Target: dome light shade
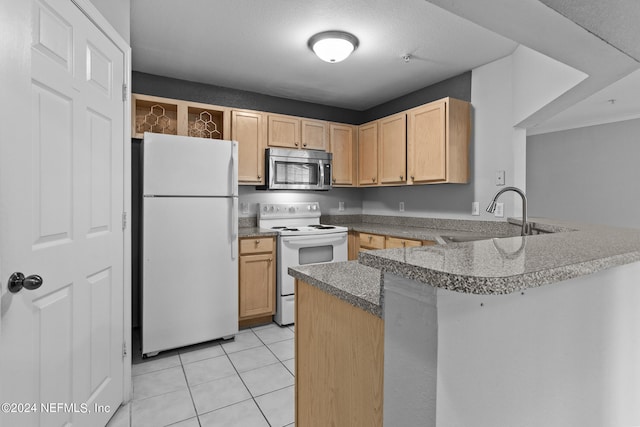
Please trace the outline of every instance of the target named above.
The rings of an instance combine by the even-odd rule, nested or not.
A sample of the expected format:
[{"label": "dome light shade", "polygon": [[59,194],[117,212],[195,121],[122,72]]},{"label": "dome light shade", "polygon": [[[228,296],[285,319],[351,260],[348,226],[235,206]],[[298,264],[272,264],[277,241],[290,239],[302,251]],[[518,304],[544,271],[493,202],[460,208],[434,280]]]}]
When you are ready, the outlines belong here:
[{"label": "dome light shade", "polygon": [[349,56],[358,46],[358,39],[351,34],[340,31],[328,31],[316,34],[309,39],[308,44],[309,48],[322,60],[326,62],[333,63],[341,62]]}]

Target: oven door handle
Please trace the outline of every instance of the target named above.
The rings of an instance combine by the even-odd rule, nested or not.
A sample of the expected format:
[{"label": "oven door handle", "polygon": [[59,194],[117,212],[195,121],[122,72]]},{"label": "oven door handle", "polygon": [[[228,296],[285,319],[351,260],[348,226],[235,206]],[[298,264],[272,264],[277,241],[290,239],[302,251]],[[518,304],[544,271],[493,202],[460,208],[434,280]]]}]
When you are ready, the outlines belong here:
[{"label": "oven door handle", "polygon": [[298,236],[282,237],[282,243],[288,246],[299,247],[308,247],[340,243],[347,240],[347,233],[337,233],[335,234],[319,236]]}]

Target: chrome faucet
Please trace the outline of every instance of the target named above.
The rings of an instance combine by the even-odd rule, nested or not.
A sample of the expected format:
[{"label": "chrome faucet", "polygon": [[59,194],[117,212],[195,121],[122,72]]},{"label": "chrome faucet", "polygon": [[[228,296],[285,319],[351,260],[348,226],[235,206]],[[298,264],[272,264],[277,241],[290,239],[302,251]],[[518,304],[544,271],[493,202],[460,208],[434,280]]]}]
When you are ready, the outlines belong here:
[{"label": "chrome faucet", "polygon": [[493,199],[489,205],[485,210],[490,213],[494,213],[496,208],[496,203],[499,196],[508,191],[513,191],[517,193],[521,196],[522,200],[522,226],[521,235],[525,236],[529,234],[529,227],[527,221],[527,199],[525,193],[519,188],[509,186],[511,187],[506,187],[497,192]]}]

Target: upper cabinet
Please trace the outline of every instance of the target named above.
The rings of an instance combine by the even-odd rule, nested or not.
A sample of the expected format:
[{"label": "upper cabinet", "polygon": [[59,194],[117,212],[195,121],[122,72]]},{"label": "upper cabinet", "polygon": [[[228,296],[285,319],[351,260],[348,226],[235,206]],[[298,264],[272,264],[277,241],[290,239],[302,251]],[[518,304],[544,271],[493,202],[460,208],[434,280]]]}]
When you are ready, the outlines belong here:
[{"label": "upper cabinet", "polygon": [[245,185],[261,185],[265,183],[264,169],[265,147],[300,149],[327,150],[333,153],[333,186],[389,186],[469,182],[470,103],[452,98],[445,98],[358,126],[249,110],[235,110],[225,107],[137,94],[132,94],[132,138],[142,138],[144,132],[150,132],[218,139],[233,139],[239,141],[239,183]]},{"label": "upper cabinet", "polygon": [[301,140],[302,144],[301,148],[305,149],[326,150],[327,148],[327,123],[323,121],[306,119],[301,119]]},{"label": "upper cabinet", "polygon": [[358,131],[358,186],[374,186],[378,184],[378,122],[376,121],[359,126]]},{"label": "upper cabinet", "polygon": [[296,149],[300,147],[300,118],[280,115],[269,115],[268,117],[268,134],[267,145],[270,147],[279,147]]},{"label": "upper cabinet", "polygon": [[378,134],[379,180],[381,185],[389,184],[396,185],[404,184],[406,181],[406,164],[407,160],[406,151],[406,113],[400,113],[378,120]]},{"label": "upper cabinet", "polygon": [[229,139],[230,109],[218,106],[138,94],[132,94],[132,138],[142,138],[145,132],[190,136],[215,139]]},{"label": "upper cabinet", "polygon": [[333,166],[332,177],[334,186],[356,186],[357,156],[357,142],[356,140],[357,130],[356,126],[334,123],[329,124],[329,150],[333,155]]},{"label": "upper cabinet", "polygon": [[268,117],[268,134],[267,145],[270,147],[280,147],[294,149],[307,149],[326,150],[327,126],[326,122],[317,120],[306,119],[290,116],[270,114]]},{"label": "upper cabinet", "polygon": [[419,184],[444,182],[449,183],[467,183],[469,178],[469,171],[468,158],[470,134],[470,103],[451,98],[446,98],[407,111],[407,167],[409,174],[409,184]]},{"label": "upper cabinet", "polygon": [[265,118],[263,114],[256,111],[232,110],[231,138],[238,141],[238,180],[240,184],[252,184],[257,185],[264,184],[265,180],[264,173],[264,154],[266,133]]}]

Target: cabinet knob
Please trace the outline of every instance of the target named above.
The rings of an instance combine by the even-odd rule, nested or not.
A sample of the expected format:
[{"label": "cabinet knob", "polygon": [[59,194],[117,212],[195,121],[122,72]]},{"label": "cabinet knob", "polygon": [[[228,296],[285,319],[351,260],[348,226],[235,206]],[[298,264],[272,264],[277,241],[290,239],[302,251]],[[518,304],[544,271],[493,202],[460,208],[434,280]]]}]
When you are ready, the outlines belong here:
[{"label": "cabinet knob", "polygon": [[412,180],[416,179],[414,177],[414,175],[411,175],[410,179],[411,177],[411,181]]},{"label": "cabinet knob", "polygon": [[261,179],[261,175],[257,175],[257,179],[260,180]]},{"label": "cabinet knob", "polygon": [[259,245],[260,241],[261,240],[255,240],[255,244],[256,246]]},{"label": "cabinet knob", "polygon": [[400,175],[400,179],[402,182],[403,178],[403,175]]},{"label": "cabinet knob", "polygon": [[336,178],[332,178],[332,182],[335,183],[336,182]]},{"label": "cabinet knob", "polygon": [[376,182],[376,178],[374,176],[372,179],[372,182]]},{"label": "cabinet knob", "polygon": [[303,146],[306,147],[307,147],[307,143],[303,143]]},{"label": "cabinet knob", "polygon": [[272,258],[269,258],[268,261],[268,263],[271,263],[272,262]]},{"label": "cabinet knob", "polygon": [[296,147],[300,145],[299,144],[298,142],[295,142],[295,145]]},{"label": "cabinet knob", "polygon": [[373,241],[372,240],[372,236],[369,236],[369,242]]},{"label": "cabinet knob", "polygon": [[405,247],[406,247],[406,241],[403,240],[402,242],[402,246]]}]

